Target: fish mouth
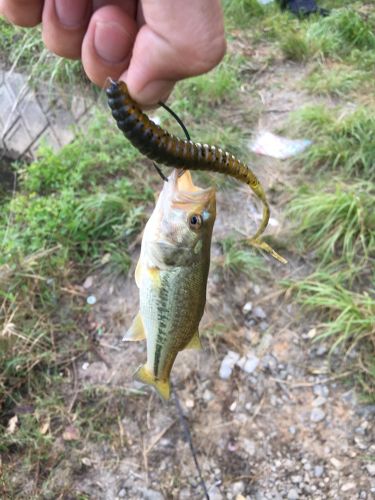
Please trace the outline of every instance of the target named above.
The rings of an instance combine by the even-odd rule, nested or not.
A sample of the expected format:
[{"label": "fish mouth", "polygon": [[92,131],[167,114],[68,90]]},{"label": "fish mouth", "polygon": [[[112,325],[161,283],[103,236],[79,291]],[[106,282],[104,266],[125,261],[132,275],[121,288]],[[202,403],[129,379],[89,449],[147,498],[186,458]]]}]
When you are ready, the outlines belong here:
[{"label": "fish mouth", "polygon": [[192,208],[200,207],[208,209],[212,213],[216,213],[216,192],[215,188],[201,188],[195,185],[194,185],[190,171],[186,170],[180,176],[180,170],[174,169],[168,179],[169,188],[171,189],[171,197],[170,199],[172,208],[182,208],[189,210]]}]

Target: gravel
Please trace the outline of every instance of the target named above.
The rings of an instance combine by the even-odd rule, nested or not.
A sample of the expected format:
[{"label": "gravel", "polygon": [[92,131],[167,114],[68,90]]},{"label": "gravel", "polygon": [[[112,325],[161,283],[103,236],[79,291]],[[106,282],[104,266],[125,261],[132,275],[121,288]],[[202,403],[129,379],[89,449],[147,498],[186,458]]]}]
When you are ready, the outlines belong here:
[{"label": "gravel", "polygon": [[297,500],[299,497],[298,491],[297,490],[292,488],[292,489],[289,490],[287,498],[289,500]]},{"label": "gravel", "polygon": [[316,423],[320,422],[324,420],[326,415],[324,411],[321,408],[317,407],[312,410],[310,414],[310,420],[315,423]]}]

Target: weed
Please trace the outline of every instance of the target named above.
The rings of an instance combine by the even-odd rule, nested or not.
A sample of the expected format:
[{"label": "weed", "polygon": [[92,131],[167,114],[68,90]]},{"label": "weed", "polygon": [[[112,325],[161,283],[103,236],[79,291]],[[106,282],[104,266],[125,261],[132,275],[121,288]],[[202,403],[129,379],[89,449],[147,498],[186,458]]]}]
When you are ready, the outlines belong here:
[{"label": "weed", "polygon": [[306,32],[306,42],[314,48],[314,52],[326,56],[330,56],[335,58],[349,55],[353,49],[364,50],[373,50],[375,47],[375,19],[373,16],[366,19],[350,8],[343,8],[332,12],[330,16],[311,23]]},{"label": "weed", "polygon": [[0,23],[0,51],[7,66],[29,75],[31,84],[38,86],[41,81],[48,83],[50,91],[52,93],[57,82],[66,86],[77,85],[87,81],[84,75],[80,61],[74,61],[59,57],[52,54],[45,48],[41,34],[41,29],[38,27],[30,29],[20,28],[9,24],[1,18]]},{"label": "weed", "polygon": [[254,17],[258,17],[263,15],[265,11],[264,7],[256,0],[223,0],[223,7],[226,19],[229,25],[235,28],[245,28],[253,24]]},{"label": "weed", "polygon": [[308,187],[303,187],[291,201],[288,214],[292,220],[300,220],[296,233],[296,240],[303,240],[306,248],[315,251],[322,265],[334,259],[343,259],[350,264],[354,261],[358,262],[362,259],[366,259],[375,248],[375,218],[372,203],[374,194],[372,183],[358,182],[353,185],[346,186],[340,183],[336,183],[336,191],[321,186],[312,188]]},{"label": "weed", "polygon": [[355,176],[370,180],[375,176],[374,162],[375,154],[375,116],[372,108],[358,107],[355,111],[342,113],[338,108],[329,109],[321,106],[308,106],[294,113],[291,121],[299,130],[303,130],[303,134],[314,140],[314,144],[304,153],[303,164],[306,169],[311,171],[317,168],[329,171],[341,171],[350,176]]},{"label": "weed", "polygon": [[173,95],[172,108],[179,113],[194,109],[194,118],[201,117],[205,114],[212,115],[212,104],[218,105],[226,101],[233,101],[235,98],[240,86],[239,74],[242,58],[226,55],[222,62],[217,67],[206,74],[183,81],[178,84]]},{"label": "weed", "polygon": [[242,273],[254,279],[255,276],[263,276],[268,275],[268,271],[264,266],[264,262],[263,258],[256,254],[255,251],[250,249],[241,247],[241,244],[231,238],[225,238],[221,243],[223,255],[222,259],[216,260],[222,268],[225,274],[232,274],[234,275]]},{"label": "weed", "polygon": [[283,34],[285,35],[280,39],[280,47],[286,59],[288,59],[299,62],[306,60],[310,54],[310,50],[309,46],[304,37],[302,33],[290,30]]},{"label": "weed", "polygon": [[291,285],[296,294],[296,299],[307,310],[320,314],[322,321],[319,327],[320,334],[316,340],[327,339],[332,343],[331,351],[340,346],[345,347],[350,350],[357,349],[364,354],[361,358],[366,376],[371,378],[371,366],[373,366],[374,353],[375,319],[375,302],[371,295],[375,290],[367,292],[358,292],[348,289],[345,273],[342,277],[341,271],[334,273],[324,270],[318,271],[307,278]]},{"label": "weed", "polygon": [[364,71],[354,69],[350,66],[341,65],[330,67],[320,64],[319,65],[303,82],[302,86],[313,94],[324,95],[329,95],[339,97],[347,96],[349,93],[363,85],[369,75]]}]

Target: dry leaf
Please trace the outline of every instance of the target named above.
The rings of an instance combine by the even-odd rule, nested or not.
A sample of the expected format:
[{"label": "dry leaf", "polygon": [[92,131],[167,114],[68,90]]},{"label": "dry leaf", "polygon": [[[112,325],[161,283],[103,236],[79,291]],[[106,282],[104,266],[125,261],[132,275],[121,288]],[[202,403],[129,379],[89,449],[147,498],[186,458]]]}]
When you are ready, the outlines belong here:
[{"label": "dry leaf", "polygon": [[70,441],[79,440],[80,438],[80,434],[79,429],[71,425],[70,425],[66,427],[62,436],[65,441]]},{"label": "dry leaf", "polygon": [[47,433],[49,430],[50,423],[48,420],[42,424],[39,430],[42,435],[48,434]]},{"label": "dry leaf", "polygon": [[12,416],[8,422],[8,425],[6,431],[7,434],[14,434],[17,429],[18,420],[18,416],[14,414],[13,418]]}]

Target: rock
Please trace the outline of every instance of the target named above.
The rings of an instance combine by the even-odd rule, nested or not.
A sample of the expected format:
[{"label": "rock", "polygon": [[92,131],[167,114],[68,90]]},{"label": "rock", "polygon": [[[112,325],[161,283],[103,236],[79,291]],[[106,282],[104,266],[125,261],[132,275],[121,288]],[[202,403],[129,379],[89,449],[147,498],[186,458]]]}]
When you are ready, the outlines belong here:
[{"label": "rock", "polygon": [[327,351],[327,347],[325,345],[320,345],[317,349],[316,351],[316,355],[319,356],[323,356]]},{"label": "rock", "polygon": [[292,488],[292,489],[289,490],[287,498],[289,500],[298,500],[299,496],[298,492],[297,490]]},{"label": "rock", "polygon": [[86,289],[88,289],[92,287],[93,283],[93,278],[92,276],[88,276],[85,280],[83,284],[83,287]]},{"label": "rock", "polygon": [[238,481],[231,484],[230,489],[233,496],[236,496],[240,494],[244,491],[245,487],[245,485],[243,481]]},{"label": "rock", "polygon": [[95,305],[97,301],[97,299],[95,295],[91,295],[87,297],[86,301],[88,305]]},{"label": "rock", "polygon": [[242,441],[242,447],[246,453],[250,456],[254,456],[256,452],[256,442],[250,439],[246,438],[245,437]]},{"label": "rock", "polygon": [[252,310],[252,302],[248,302],[243,306],[242,311],[244,315],[245,315],[249,314]]},{"label": "rock", "polygon": [[147,488],[143,490],[143,498],[146,500],[164,500],[164,496],[159,492],[155,490]]},{"label": "rock", "polygon": [[118,493],[118,497],[120,498],[124,498],[126,495],[126,491],[125,489],[121,489]]},{"label": "rock", "polygon": [[295,435],[297,431],[295,426],[290,426],[289,429],[288,428],[290,434]]},{"label": "rock", "polygon": [[311,412],[310,416],[310,420],[315,423],[317,423],[323,421],[325,418],[325,413],[322,409],[318,407],[319,408],[314,408]]},{"label": "rock", "polygon": [[214,394],[208,389],[205,389],[203,393],[203,400],[207,402],[212,400],[214,398]]},{"label": "rock", "polygon": [[237,361],[239,360],[240,356],[237,352],[229,351],[223,359],[220,367],[219,374],[220,378],[225,380],[229,379],[232,373],[234,367]]},{"label": "rock", "polygon": [[260,361],[258,357],[250,353],[249,352],[246,356],[238,360],[237,365],[240,368],[247,373],[250,374],[254,372],[259,364]]},{"label": "rock", "polygon": [[316,478],[320,478],[323,474],[324,472],[324,468],[325,467],[318,465],[314,467],[314,475]]},{"label": "rock", "polygon": [[352,482],[348,482],[344,484],[343,484],[341,488],[342,493],[343,492],[346,492],[351,490],[355,488],[356,488],[356,483]]},{"label": "rock", "polygon": [[334,457],[333,456],[330,460],[330,462],[333,466],[335,469],[340,470],[343,466],[342,462],[341,462],[337,459]]},{"label": "rock", "polygon": [[213,487],[209,488],[208,492],[210,500],[222,500],[223,498],[223,496],[217,486],[211,486]]},{"label": "rock", "polygon": [[257,295],[259,295],[261,292],[261,290],[259,285],[254,285],[253,288],[254,293]]},{"label": "rock", "polygon": [[318,396],[312,403],[312,404],[314,407],[318,407],[324,405],[326,402],[326,398],[321,396]]},{"label": "rock", "polygon": [[358,448],[362,450],[366,450],[368,447],[368,443],[367,443],[362,439],[358,436],[355,436],[354,439],[354,441]]},{"label": "rock", "polygon": [[256,306],[253,311],[254,316],[259,319],[265,319],[267,316],[265,312],[262,307],[258,306]]},{"label": "rock", "polygon": [[375,463],[370,463],[365,466],[365,467],[368,472],[371,476],[375,476]]},{"label": "rock", "polygon": [[329,390],[327,386],[325,385],[317,384],[313,386],[313,392],[315,396],[319,396],[327,398],[329,394]]},{"label": "rock", "polygon": [[367,418],[371,417],[375,415],[375,404],[371,405],[361,405],[356,407],[355,410],[356,413],[361,416]]},{"label": "rock", "polygon": [[296,484],[300,484],[302,481],[302,476],[296,475],[292,475],[291,478],[292,483]]},{"label": "rock", "polygon": [[267,322],[263,320],[259,323],[259,327],[262,332],[265,332],[269,327],[269,326],[268,322]]}]

